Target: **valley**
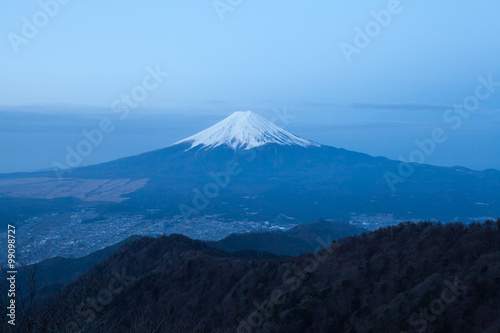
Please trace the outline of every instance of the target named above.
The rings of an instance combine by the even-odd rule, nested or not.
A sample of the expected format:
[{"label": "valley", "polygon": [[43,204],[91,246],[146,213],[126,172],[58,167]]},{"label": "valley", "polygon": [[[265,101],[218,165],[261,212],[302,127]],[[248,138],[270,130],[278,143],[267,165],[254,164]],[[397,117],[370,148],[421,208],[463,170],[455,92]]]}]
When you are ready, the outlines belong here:
[{"label": "valley", "polygon": [[[246,219],[236,220],[225,218],[219,215],[209,215],[186,219],[181,216],[170,218],[151,218],[146,215],[108,214],[96,218],[97,214],[90,209],[82,209],[71,212],[45,214],[30,218],[19,224],[17,228],[18,232],[19,255],[25,263],[34,263],[55,257],[78,258],[120,242],[133,235],[149,236],[156,237],[163,235],[182,234],[195,239],[217,241],[231,234],[283,230],[287,230],[297,224],[278,219],[269,221],[254,221]],[[7,246],[7,237],[1,237],[5,234],[0,232],[0,247]]]}]

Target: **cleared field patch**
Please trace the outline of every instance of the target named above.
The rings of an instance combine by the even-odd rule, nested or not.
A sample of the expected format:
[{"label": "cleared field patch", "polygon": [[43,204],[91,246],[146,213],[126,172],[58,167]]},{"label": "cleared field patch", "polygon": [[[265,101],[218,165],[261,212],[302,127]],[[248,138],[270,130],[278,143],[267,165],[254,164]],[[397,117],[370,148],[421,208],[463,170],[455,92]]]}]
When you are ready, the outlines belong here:
[{"label": "cleared field patch", "polygon": [[41,177],[39,178],[31,178],[9,179],[0,180],[0,197],[5,198],[22,198],[45,199],[50,199],[66,197],[74,197],[86,201],[97,201],[120,202],[129,199],[123,195],[131,193],[145,186],[148,180],[147,178],[138,180],[122,179],[66,179],[60,180],[53,178]]}]

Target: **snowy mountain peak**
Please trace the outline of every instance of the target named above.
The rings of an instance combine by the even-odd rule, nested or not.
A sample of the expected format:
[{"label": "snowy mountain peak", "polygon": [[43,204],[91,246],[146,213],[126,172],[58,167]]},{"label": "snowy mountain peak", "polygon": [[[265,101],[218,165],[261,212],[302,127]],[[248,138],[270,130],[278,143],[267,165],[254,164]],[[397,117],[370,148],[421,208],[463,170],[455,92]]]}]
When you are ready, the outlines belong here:
[{"label": "snowy mountain peak", "polygon": [[223,120],[211,127],[192,136],[178,142],[175,144],[187,143],[191,143],[190,149],[199,146],[206,148],[213,148],[224,145],[229,146],[234,149],[249,149],[272,143],[282,145],[296,145],[304,147],[315,146],[320,146],[320,145],[296,136],[270,122],[262,117],[251,111],[239,111],[232,114]]}]

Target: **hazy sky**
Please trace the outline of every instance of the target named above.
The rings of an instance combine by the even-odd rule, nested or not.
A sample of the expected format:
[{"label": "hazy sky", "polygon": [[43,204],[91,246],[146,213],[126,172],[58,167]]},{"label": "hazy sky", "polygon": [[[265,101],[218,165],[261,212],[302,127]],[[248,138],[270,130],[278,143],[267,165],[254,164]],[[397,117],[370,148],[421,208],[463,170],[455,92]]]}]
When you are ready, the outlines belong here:
[{"label": "hazy sky", "polygon": [[[116,99],[142,85],[148,67],[170,73],[158,86],[149,91],[131,117],[86,162],[90,164],[163,146],[195,132],[234,111],[251,109],[272,116],[272,109],[286,106],[298,116],[287,126],[299,134],[324,143],[392,158],[411,153],[416,139],[423,139],[438,126],[447,127],[442,118],[447,109],[475,93],[479,75],[500,82],[500,19],[500,2],[496,0],[388,1],[317,0],[313,1],[276,0],[272,1],[186,1],[70,1],[55,8],[56,0],[26,1],[1,0],[0,27],[0,140],[1,172],[49,167],[51,161],[64,155],[65,145],[77,144],[81,130],[106,113]],[[442,165],[463,165],[475,168],[500,168],[500,153],[497,148],[500,136],[500,94],[499,90],[480,103],[480,108],[457,130],[449,131],[450,137],[426,162]],[[34,117],[25,111],[39,113],[41,117]],[[360,36],[359,30],[368,31],[368,36]],[[30,151],[40,157],[32,160]]]}]

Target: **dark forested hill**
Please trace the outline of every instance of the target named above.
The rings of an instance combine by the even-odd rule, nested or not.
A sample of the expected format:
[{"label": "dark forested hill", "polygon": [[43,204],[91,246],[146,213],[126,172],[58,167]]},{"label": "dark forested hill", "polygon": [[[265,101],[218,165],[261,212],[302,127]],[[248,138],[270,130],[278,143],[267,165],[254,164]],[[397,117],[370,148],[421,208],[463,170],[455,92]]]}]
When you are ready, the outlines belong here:
[{"label": "dark forested hill", "polygon": [[[313,251],[319,246],[318,237],[323,245],[343,237],[360,234],[366,230],[362,229],[340,222],[325,221],[320,219],[309,223],[298,225],[291,229],[284,232],[280,231],[274,232],[239,234],[232,235],[216,242],[206,242],[212,247],[228,252],[234,253],[235,256],[243,258],[275,258],[279,256],[287,256],[298,255]],[[98,263],[112,254],[125,244],[142,236],[132,236],[127,239],[81,258],[73,258],[55,257],[27,267],[20,269],[21,280],[29,279],[28,275],[36,275],[37,289],[41,292],[40,296],[47,295],[59,290],[67,283],[81,275]],[[24,291],[28,291],[27,286],[22,286]]]},{"label": "dark forested hill", "polygon": [[79,328],[79,332],[364,332],[497,332],[500,327],[500,221],[469,225],[455,224],[408,223],[342,239],[325,249],[297,257],[282,259],[251,259],[227,253],[179,235],[156,238],[142,238],[127,244],[40,306],[29,316],[33,320],[23,328],[25,332]]},{"label": "dark forested hill", "polygon": [[[30,279],[29,275],[36,277],[37,283],[37,288],[44,296],[58,290],[67,283],[88,271],[91,267],[95,265],[112,254],[125,244],[142,237],[135,235],[128,238],[118,243],[80,258],[72,258],[56,257],[19,269],[21,280]],[[26,286],[22,286],[26,290]]]},{"label": "dark forested hill", "polygon": [[292,256],[314,251],[317,247],[323,245],[318,242],[318,237],[324,242],[332,242],[344,237],[358,235],[368,230],[353,226],[347,223],[328,221],[321,219],[309,223],[297,225],[289,230],[283,232],[279,231],[275,232],[258,233],[236,234],[231,235],[217,242],[209,242],[210,246],[229,252],[251,249],[254,250],[268,252],[280,255],[285,255]]}]

